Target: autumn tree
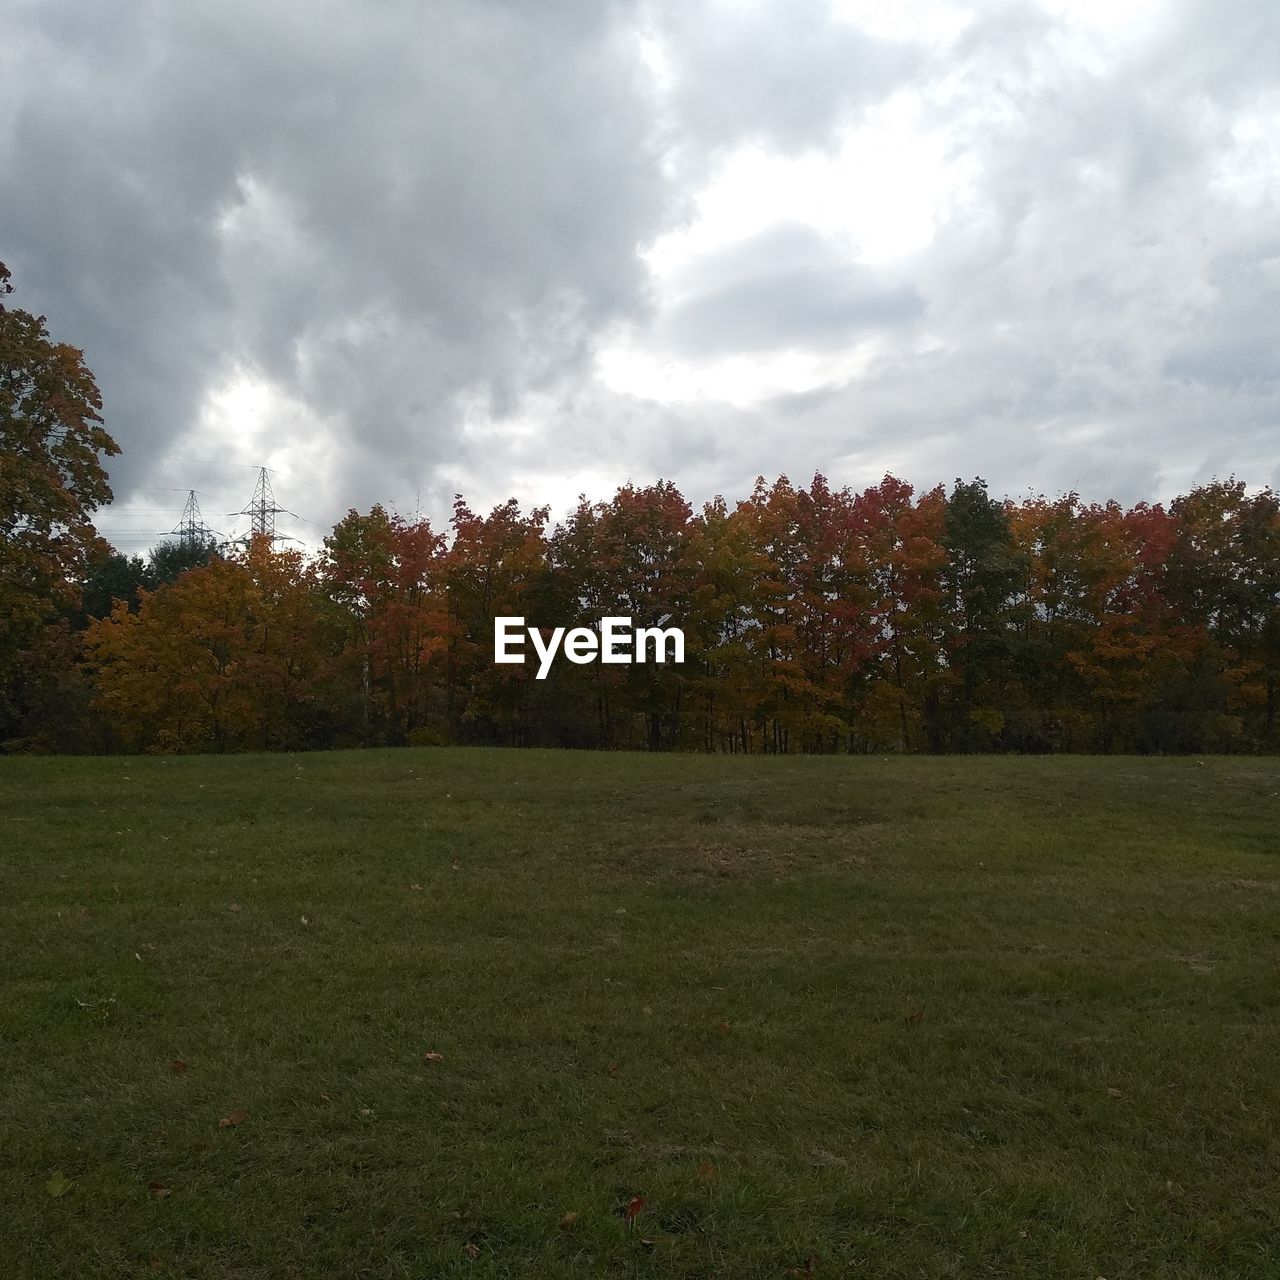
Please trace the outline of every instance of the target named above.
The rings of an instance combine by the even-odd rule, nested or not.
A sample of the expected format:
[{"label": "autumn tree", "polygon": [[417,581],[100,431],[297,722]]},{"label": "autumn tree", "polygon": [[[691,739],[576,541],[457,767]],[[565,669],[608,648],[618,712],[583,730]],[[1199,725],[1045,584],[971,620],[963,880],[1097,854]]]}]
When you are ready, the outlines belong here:
[{"label": "autumn tree", "polygon": [[366,740],[392,744],[445,738],[444,678],[450,645],[450,625],[446,593],[445,539],[424,520],[409,522],[376,504],[366,515],[350,510],[325,540],[325,552],[320,571],[328,597],[340,610],[346,627],[344,656],[349,694],[357,703]]},{"label": "autumn tree", "polygon": [[323,744],[333,698],[331,676],[338,636],[326,620],[316,574],[297,551],[274,551],[266,538],[258,538],[242,554],[209,562],[152,591],[141,590],[136,611],[119,599],[109,616],[90,623],[85,634],[86,653],[97,691],[97,701],[124,749],[180,752],[273,749]]},{"label": "autumn tree", "polygon": [[515,498],[495,507],[486,517],[476,514],[460,496],[456,497],[451,523],[453,536],[444,567],[450,625],[446,675],[446,712],[453,737],[520,745],[534,740],[534,718],[539,692],[529,665],[493,663],[493,624],[496,616],[523,616],[529,626],[552,622],[555,610],[548,608],[548,547],[546,529],[550,509],[542,507],[523,515]]},{"label": "autumn tree", "polygon": [[51,340],[44,318],[7,305],[3,299],[12,293],[9,271],[0,262],[0,741],[13,733],[28,689],[43,669],[27,657],[42,627],[77,599],[77,584],[93,548],[100,543],[92,523],[93,511],[112,497],[101,456],[117,454],[118,446],[102,425],[100,394],[79,349]]}]

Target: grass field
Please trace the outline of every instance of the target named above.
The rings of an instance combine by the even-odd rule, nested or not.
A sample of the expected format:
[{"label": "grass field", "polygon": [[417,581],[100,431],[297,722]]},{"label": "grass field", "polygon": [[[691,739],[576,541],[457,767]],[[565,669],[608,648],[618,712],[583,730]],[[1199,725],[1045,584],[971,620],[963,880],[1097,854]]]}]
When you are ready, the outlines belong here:
[{"label": "grass field", "polygon": [[1234,759],[762,759],[446,750],[293,756],[0,761],[0,1277],[601,1277],[1268,1277],[1280,1276],[1280,761]]}]

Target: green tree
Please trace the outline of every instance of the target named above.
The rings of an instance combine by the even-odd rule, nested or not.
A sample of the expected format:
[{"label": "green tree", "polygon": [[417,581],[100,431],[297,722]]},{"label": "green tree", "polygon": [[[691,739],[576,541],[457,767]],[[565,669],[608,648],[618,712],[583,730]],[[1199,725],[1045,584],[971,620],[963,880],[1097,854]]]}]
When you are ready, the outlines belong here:
[{"label": "green tree", "polygon": [[967,483],[958,480],[948,501],[943,541],[948,557],[941,576],[951,617],[945,652],[947,663],[955,676],[951,697],[940,704],[935,719],[935,732],[944,746],[959,750],[986,749],[995,744],[1007,718],[1002,703],[1008,692],[1016,628],[1012,605],[1024,577],[1004,506],[988,495],[985,481],[979,478]]}]

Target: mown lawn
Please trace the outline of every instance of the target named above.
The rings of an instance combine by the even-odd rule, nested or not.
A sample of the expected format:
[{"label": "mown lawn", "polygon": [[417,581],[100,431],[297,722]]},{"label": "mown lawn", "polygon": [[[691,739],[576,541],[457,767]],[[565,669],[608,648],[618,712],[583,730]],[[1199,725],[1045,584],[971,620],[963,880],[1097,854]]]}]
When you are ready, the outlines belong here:
[{"label": "mown lawn", "polygon": [[1277,1277],[1280,1258],[1280,761],[1235,759],[761,759],[453,750],[228,758],[0,761],[0,1276],[8,1277],[585,1277]]}]

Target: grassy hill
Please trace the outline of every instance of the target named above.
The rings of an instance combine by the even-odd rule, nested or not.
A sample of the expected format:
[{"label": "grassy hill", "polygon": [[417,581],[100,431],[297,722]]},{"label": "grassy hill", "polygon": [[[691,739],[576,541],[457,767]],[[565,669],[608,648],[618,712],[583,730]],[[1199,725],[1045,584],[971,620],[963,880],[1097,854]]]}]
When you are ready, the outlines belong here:
[{"label": "grassy hill", "polygon": [[7,1277],[601,1277],[1275,1277],[1280,1263],[1280,762],[1272,760],[729,758],[446,750],[293,756],[0,760],[0,1208],[0,1275]]}]

